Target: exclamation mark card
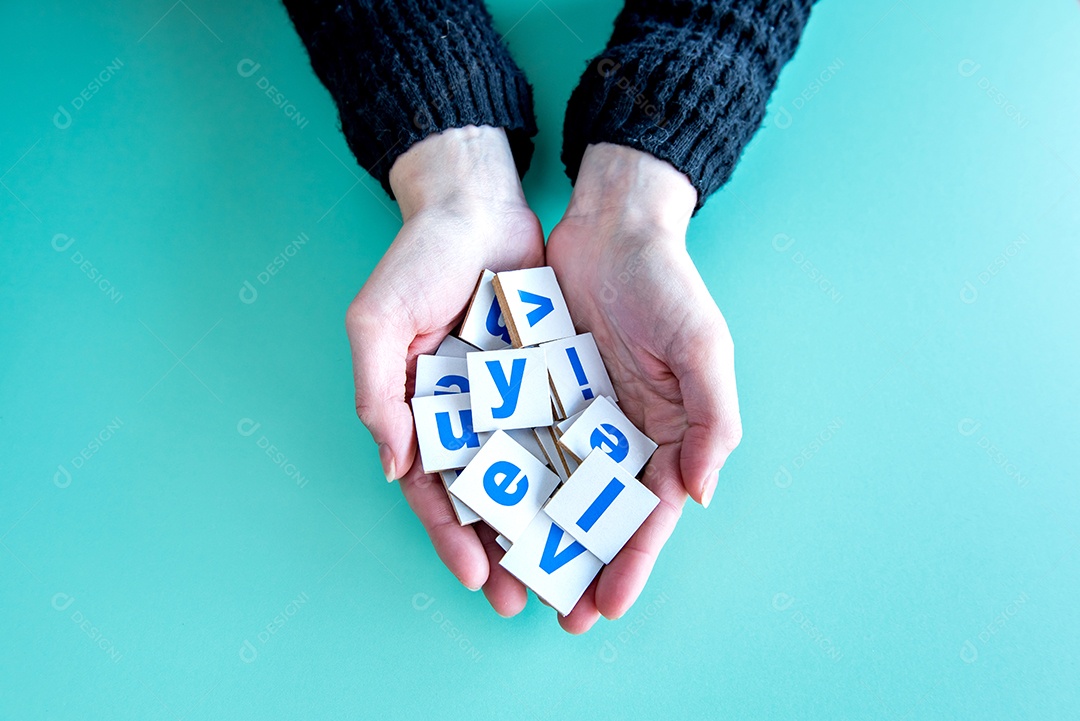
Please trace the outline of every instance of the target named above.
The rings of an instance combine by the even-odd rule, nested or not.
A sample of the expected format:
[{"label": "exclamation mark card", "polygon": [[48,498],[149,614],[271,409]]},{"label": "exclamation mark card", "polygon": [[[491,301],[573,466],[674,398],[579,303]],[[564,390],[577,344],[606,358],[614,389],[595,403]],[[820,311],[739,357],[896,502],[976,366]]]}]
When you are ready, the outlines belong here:
[{"label": "exclamation mark card", "polygon": [[618,400],[592,334],[586,333],[579,335],[543,344],[552,388],[564,413],[568,417],[584,410],[592,400],[599,396],[605,396],[613,400]]}]

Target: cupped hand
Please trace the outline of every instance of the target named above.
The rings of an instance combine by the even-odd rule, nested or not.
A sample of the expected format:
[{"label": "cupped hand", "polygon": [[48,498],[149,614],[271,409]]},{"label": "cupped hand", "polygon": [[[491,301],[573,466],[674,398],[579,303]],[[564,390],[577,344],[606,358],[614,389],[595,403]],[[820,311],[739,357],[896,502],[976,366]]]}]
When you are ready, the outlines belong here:
[{"label": "cupped hand", "polygon": [[660,498],[660,504],[609,565],[605,566],[572,612],[558,621],[566,630],[579,634],[593,625],[600,615],[614,619],[625,613],[642,591],[660,550],[678,522],[687,495],[707,507],[715,490],[720,469],[742,436],[735,382],[733,346],[727,325],[685,249],[686,228],[696,203],[696,191],[686,177],[669,164],[641,151],[604,143],[587,148],[568,210],[549,237],[546,262],[553,266],[577,327],[593,333],[625,414],[660,446],[644,470],[643,482]]},{"label": "cupped hand", "polygon": [[402,228],[348,309],[346,324],[353,357],[356,411],[378,445],[381,463],[388,480],[399,479],[405,498],[426,529],[440,558],[460,581],[472,590],[482,587],[496,611],[504,615],[516,614],[526,603],[525,587],[497,564],[503,550],[495,543],[495,532],[483,525],[460,527],[439,477],[422,473],[410,408],[417,355],[433,353],[461,318],[482,269],[498,271],[543,265],[543,233],[538,220],[526,204],[504,130],[487,127],[466,127],[432,135],[412,147],[396,160],[389,177],[403,215]]}]

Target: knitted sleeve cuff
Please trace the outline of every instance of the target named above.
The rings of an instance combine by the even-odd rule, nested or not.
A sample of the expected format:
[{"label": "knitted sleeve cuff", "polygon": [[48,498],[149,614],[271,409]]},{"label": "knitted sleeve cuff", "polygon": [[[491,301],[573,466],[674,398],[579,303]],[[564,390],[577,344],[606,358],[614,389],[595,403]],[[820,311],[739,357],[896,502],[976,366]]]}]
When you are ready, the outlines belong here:
[{"label": "knitted sleeve cuff", "polygon": [[428,135],[469,125],[501,127],[506,131],[519,173],[523,175],[530,164],[536,128],[530,87],[493,28],[491,18],[480,0],[283,0],[308,53],[314,70],[337,104],[343,134],[361,166],[378,179],[392,197],[388,174],[397,157]]},{"label": "knitted sleeve cuff", "polygon": [[729,178],[741,153],[762,120],[766,105],[781,69],[794,53],[814,0],[667,0],[629,0],[616,20],[614,32],[604,52],[590,62],[570,100],[565,117],[562,158],[571,181],[575,182],[586,145],[605,142],[634,147],[668,162],[688,176],[698,192],[697,208]]}]

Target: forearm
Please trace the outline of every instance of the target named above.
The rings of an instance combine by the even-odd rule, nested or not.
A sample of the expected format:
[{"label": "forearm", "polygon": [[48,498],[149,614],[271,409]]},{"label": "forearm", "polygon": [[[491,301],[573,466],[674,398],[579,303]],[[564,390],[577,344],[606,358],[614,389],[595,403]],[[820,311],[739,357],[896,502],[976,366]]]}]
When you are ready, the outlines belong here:
[{"label": "forearm", "polygon": [[344,136],[359,162],[392,194],[390,170],[397,158],[425,137],[443,130],[471,125],[504,128],[519,174],[526,171],[532,154],[531,138],[536,132],[530,88],[491,25],[491,19],[480,0],[406,0],[385,3],[378,0],[283,0],[308,53],[313,68],[337,104]]},{"label": "forearm", "polygon": [[676,0],[629,0],[616,20],[614,32],[604,52],[589,64],[570,100],[565,119],[563,159],[572,180],[577,180],[584,152],[590,144],[609,143],[633,147],[668,162],[687,176],[697,192],[697,207],[728,179],[744,147],[761,123],[767,101],[783,65],[794,54],[813,0]]}]

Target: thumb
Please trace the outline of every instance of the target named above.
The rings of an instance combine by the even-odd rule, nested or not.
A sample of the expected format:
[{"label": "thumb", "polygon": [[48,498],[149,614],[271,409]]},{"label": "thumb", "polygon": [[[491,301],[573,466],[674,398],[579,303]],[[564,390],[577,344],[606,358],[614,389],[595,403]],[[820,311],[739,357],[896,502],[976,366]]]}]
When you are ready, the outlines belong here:
[{"label": "thumb", "polygon": [[402,327],[401,320],[389,318],[383,309],[374,308],[359,297],[350,305],[345,321],[352,354],[355,389],[355,403],[357,414],[378,445],[380,459],[387,481],[392,481],[405,475],[413,464],[416,448],[412,413],[405,400],[408,351],[414,335],[411,329]]},{"label": "thumb", "polygon": [[718,322],[689,336],[680,357],[682,362],[676,370],[689,426],[683,438],[680,456],[680,472],[687,491],[693,499],[707,508],[716,489],[719,471],[743,436],[736,388],[733,345],[726,325],[721,317]]}]

